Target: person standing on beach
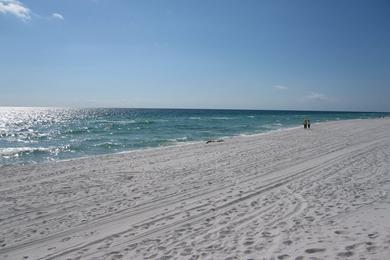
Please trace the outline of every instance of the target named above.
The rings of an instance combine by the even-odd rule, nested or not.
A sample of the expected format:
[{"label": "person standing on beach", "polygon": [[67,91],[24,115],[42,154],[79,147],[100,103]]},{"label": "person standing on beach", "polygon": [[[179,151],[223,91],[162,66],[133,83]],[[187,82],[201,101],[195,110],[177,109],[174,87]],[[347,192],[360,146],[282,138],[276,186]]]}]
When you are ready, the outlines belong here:
[{"label": "person standing on beach", "polygon": [[307,122],[308,124],[307,119],[305,119],[304,122],[304,129],[308,128],[307,127]]},{"label": "person standing on beach", "polygon": [[309,119],[308,121],[307,119],[307,126],[310,130],[310,124],[311,124]]}]

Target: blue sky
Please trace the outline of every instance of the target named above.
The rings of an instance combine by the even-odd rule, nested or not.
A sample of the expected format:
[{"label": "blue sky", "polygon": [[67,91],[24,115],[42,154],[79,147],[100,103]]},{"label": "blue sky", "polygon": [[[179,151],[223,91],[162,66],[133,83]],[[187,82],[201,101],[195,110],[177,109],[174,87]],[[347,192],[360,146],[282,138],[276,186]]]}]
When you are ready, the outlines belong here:
[{"label": "blue sky", "polygon": [[7,106],[159,107],[263,109],[355,110],[362,111],[390,111],[390,1],[330,0],[307,1],[253,0],[180,0],[140,1],[118,0],[0,0],[0,105]]}]

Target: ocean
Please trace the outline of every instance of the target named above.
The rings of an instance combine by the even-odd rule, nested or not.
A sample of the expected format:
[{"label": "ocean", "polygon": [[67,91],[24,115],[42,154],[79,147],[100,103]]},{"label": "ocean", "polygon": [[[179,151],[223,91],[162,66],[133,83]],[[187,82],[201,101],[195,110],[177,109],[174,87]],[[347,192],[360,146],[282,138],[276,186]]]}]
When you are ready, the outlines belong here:
[{"label": "ocean", "polygon": [[227,138],[232,136],[256,134],[291,127],[300,126],[305,118],[310,119],[312,123],[334,120],[376,118],[390,115],[390,113],[302,111],[241,110],[170,109],[141,109],[107,108],[74,109],[66,108],[38,108],[0,107],[0,165],[6,165],[40,163],[89,156],[115,153],[147,148],[173,145],[181,143],[204,141],[211,139]]}]

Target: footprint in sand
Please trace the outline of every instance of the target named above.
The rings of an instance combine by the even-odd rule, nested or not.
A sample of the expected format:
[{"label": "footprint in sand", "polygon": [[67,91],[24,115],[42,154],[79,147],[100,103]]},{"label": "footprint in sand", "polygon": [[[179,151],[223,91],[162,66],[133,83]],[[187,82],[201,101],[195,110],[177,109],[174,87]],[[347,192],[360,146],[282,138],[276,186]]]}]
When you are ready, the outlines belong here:
[{"label": "footprint in sand", "polygon": [[374,238],[378,237],[379,234],[376,232],[374,233],[368,234],[369,239],[370,238]]},{"label": "footprint in sand", "polygon": [[337,256],[342,257],[349,257],[354,255],[355,254],[351,251],[347,251],[345,252],[341,252],[337,254]]},{"label": "footprint in sand", "polygon": [[311,249],[306,249],[305,252],[309,254],[317,253],[326,251],[326,249],[322,248],[309,248]]},{"label": "footprint in sand", "polygon": [[192,249],[190,248],[185,248],[184,251],[179,255],[183,256],[187,256],[191,254],[192,254]]},{"label": "footprint in sand", "polygon": [[248,246],[252,245],[254,242],[250,240],[249,240],[245,242],[244,241],[243,245]]},{"label": "footprint in sand", "polygon": [[123,255],[121,254],[116,254],[118,255],[114,255],[110,258],[113,259],[122,259],[123,257]]},{"label": "footprint in sand", "polygon": [[349,251],[354,249],[360,244],[354,244],[352,245],[347,246],[346,245],[345,250]]},{"label": "footprint in sand", "polygon": [[67,237],[61,240],[63,242],[69,241],[71,238],[71,237]]},{"label": "footprint in sand", "polygon": [[164,255],[158,259],[163,260],[168,260],[172,258],[172,256],[168,255]]},{"label": "footprint in sand", "polygon": [[252,252],[252,251],[248,249],[243,252],[246,254],[251,254]]}]

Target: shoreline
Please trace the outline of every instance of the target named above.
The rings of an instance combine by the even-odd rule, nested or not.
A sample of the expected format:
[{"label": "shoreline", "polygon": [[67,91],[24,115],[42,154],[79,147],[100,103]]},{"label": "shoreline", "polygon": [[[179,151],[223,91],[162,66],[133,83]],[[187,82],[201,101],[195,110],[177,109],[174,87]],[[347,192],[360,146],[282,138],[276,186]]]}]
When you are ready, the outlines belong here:
[{"label": "shoreline", "polygon": [[[103,158],[108,156],[112,156],[137,152],[152,150],[158,150],[180,146],[184,146],[204,144],[207,140],[196,140],[192,141],[178,142],[171,144],[154,147],[146,147],[130,150],[109,153],[89,155],[78,157],[48,161],[38,162],[25,163],[5,164],[0,164],[0,168],[5,167],[21,166],[41,165],[52,164],[71,161],[76,160],[81,160],[97,158]],[[227,140],[239,138],[254,137],[259,136],[276,133],[282,131],[286,131],[303,128],[300,126],[289,126],[258,133],[252,133],[246,134],[240,133],[235,135],[229,136],[223,136],[216,138],[222,140]],[[329,120],[318,122],[312,123],[312,126],[320,125],[325,123],[334,122],[338,122],[358,120],[374,120],[385,119],[389,117],[384,118],[372,118],[362,119],[358,118],[350,119],[346,119],[338,120],[340,119]]]},{"label": "shoreline", "polygon": [[0,167],[2,177],[0,184],[0,259],[164,259],[169,258],[192,259],[196,258],[207,259],[245,258],[262,259],[289,259],[317,257],[328,259],[363,258],[388,259],[390,244],[390,145],[390,119],[330,121],[316,124],[309,130],[296,128],[247,136],[237,136],[220,143],[174,146],[84,158],[45,164]]}]

